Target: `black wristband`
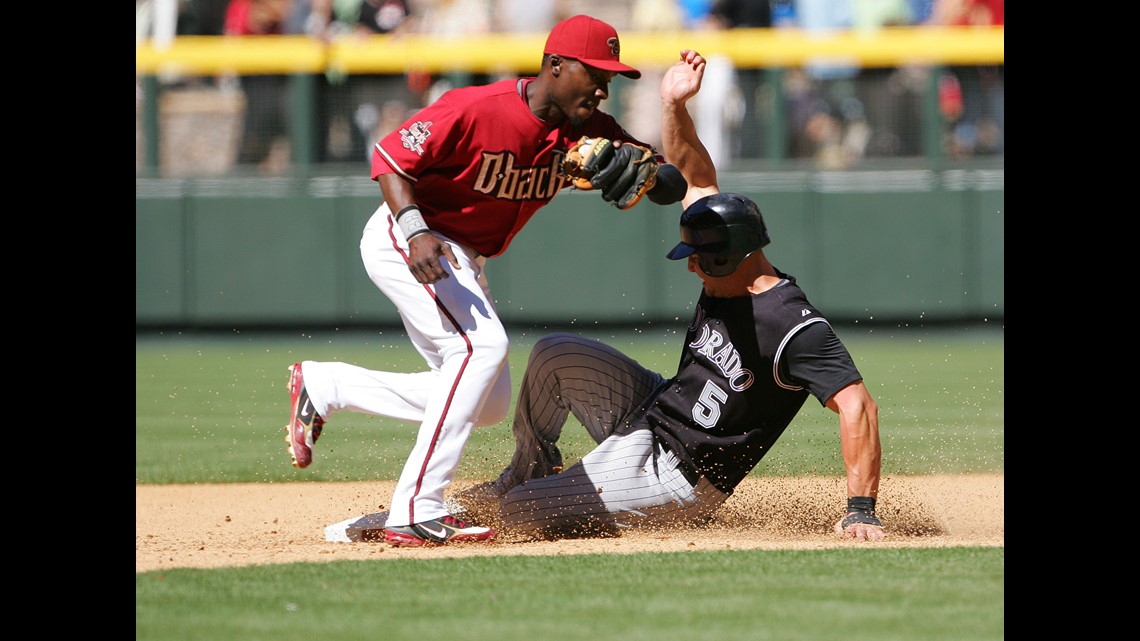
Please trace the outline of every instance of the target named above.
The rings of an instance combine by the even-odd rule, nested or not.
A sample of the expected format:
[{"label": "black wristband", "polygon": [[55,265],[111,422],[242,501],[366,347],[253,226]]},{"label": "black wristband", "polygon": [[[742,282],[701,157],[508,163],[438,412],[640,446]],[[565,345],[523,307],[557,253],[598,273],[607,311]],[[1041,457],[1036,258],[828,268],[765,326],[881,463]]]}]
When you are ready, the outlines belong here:
[{"label": "black wristband", "polygon": [[859,523],[882,527],[881,521],[875,514],[876,497],[851,497],[847,499],[847,509],[848,515],[841,521],[841,527],[845,528],[852,524]]}]

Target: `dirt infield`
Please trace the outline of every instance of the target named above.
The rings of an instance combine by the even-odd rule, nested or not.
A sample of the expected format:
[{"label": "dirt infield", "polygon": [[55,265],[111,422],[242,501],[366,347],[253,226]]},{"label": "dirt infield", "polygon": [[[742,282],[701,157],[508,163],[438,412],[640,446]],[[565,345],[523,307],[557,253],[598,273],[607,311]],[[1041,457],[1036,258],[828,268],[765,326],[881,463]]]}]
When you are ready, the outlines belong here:
[{"label": "dirt infield", "polygon": [[[533,542],[502,536],[492,544],[472,543],[424,548],[394,548],[381,543],[331,543],[324,540],[324,526],[384,509],[393,489],[393,482],[184,485],[136,485],[136,573],[179,568],[205,568],[362,559],[438,558],[478,555],[552,555],[743,549],[818,549],[857,545],[901,547],[1004,546],[1004,474],[954,476],[888,477],[882,479],[878,509],[889,538],[876,544],[840,539],[829,528],[841,515],[844,481],[839,478],[748,478],[722,508],[713,523],[699,528],[623,532],[620,537]],[[472,483],[457,481],[452,488],[459,491]]]}]

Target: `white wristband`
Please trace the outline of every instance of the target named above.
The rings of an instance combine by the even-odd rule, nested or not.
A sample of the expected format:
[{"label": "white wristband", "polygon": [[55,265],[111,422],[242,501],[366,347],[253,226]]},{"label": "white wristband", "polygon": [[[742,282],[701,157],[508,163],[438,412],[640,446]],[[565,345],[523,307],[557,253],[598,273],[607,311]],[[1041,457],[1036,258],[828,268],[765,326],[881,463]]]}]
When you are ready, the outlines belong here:
[{"label": "white wristband", "polygon": [[401,209],[396,215],[396,219],[407,241],[415,236],[430,231],[423,218],[418,206],[412,204]]}]

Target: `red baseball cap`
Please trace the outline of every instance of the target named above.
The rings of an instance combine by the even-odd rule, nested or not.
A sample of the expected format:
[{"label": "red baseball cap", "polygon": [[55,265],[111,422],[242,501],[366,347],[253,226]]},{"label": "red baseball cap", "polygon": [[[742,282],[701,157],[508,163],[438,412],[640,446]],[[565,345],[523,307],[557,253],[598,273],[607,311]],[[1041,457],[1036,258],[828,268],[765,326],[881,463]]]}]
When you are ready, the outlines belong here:
[{"label": "red baseball cap", "polygon": [[634,68],[621,63],[619,59],[620,47],[618,35],[614,27],[598,19],[585,15],[577,15],[562,21],[554,26],[549,34],[543,54],[555,54],[576,60],[595,68],[619,73],[635,80],[641,77],[641,72]]}]

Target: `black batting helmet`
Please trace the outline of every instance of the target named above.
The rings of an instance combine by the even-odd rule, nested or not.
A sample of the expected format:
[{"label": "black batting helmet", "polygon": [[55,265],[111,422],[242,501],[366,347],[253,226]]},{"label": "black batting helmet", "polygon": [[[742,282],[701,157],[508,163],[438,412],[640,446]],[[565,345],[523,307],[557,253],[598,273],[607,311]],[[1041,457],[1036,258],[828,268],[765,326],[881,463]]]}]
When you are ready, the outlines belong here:
[{"label": "black batting helmet", "polygon": [[666,255],[670,259],[681,259],[696,253],[702,271],[711,276],[725,276],[734,272],[746,257],[771,243],[769,234],[758,206],[749,198],[733,193],[719,193],[699,199],[683,211],[680,222],[681,242]]}]

